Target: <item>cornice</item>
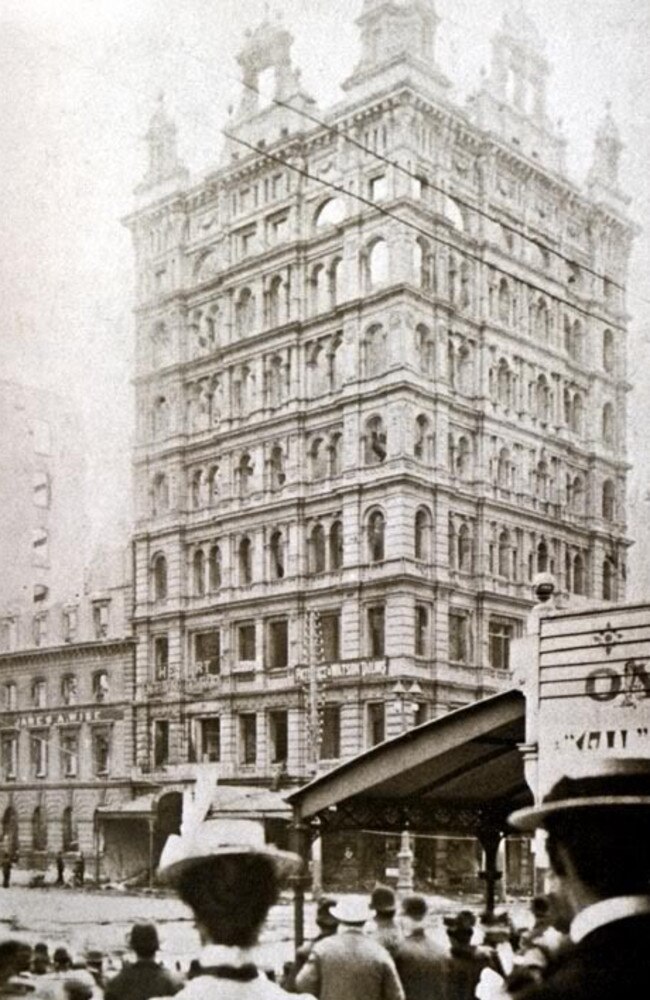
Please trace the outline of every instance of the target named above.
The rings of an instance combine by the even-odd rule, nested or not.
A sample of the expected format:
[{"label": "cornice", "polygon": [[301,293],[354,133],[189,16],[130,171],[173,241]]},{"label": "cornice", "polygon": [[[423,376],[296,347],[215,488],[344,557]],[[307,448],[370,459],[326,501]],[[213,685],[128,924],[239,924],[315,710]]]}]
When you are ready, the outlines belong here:
[{"label": "cornice", "polygon": [[91,655],[100,655],[104,656],[127,651],[134,647],[136,640],[132,637],[125,637],[121,639],[111,639],[85,643],[72,643],[54,647],[34,647],[0,654],[0,669],[9,664],[35,660],[58,659],[77,659]]}]

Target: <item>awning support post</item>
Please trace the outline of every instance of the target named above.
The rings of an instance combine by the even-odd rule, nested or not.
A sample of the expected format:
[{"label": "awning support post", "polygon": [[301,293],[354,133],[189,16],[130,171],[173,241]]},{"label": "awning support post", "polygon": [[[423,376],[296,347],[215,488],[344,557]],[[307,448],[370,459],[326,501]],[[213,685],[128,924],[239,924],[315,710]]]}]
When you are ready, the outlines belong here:
[{"label": "awning support post", "polygon": [[148,820],[148,883],[150,888],[153,888],[154,878],[154,817],[150,816]]},{"label": "awning support post", "polygon": [[304,943],[304,911],[305,891],[311,883],[308,868],[311,840],[309,826],[295,817],[291,832],[291,849],[301,857],[301,864],[299,870],[292,878],[294,901],[294,945],[296,950]]},{"label": "awning support post", "polygon": [[485,867],[479,874],[485,885],[485,914],[488,918],[493,916],[495,910],[497,886],[502,877],[502,873],[497,870],[497,860],[499,847],[501,840],[501,832],[496,827],[479,832],[478,838],[484,853]]}]

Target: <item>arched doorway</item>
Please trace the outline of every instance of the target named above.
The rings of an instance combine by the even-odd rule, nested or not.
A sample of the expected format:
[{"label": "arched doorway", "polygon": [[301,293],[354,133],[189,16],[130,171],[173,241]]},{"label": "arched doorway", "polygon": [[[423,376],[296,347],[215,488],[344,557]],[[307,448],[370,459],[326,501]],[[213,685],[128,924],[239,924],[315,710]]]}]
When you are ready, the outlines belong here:
[{"label": "arched doorway", "polygon": [[69,806],[64,809],[62,819],[62,847],[64,852],[70,852],[78,850],[78,839],[77,826],[72,807]]},{"label": "arched doorway", "polygon": [[4,813],[2,823],[2,845],[3,851],[7,851],[11,857],[15,857],[19,851],[19,842],[18,819],[14,807],[8,806]]},{"label": "arched doorway", "polygon": [[178,792],[169,792],[161,796],[157,804],[153,827],[152,860],[154,867],[157,867],[162,850],[169,835],[174,834],[180,834],[182,815],[182,794]]},{"label": "arched doorway", "polygon": [[32,847],[35,852],[43,852],[47,850],[48,833],[47,826],[47,817],[44,808],[38,805],[34,810],[32,817]]}]

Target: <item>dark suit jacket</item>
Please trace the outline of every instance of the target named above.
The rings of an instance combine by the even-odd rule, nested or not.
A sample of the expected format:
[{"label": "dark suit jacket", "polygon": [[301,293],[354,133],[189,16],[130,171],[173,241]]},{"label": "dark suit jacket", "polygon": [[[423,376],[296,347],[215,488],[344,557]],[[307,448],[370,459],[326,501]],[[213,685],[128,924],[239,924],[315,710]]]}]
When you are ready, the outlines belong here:
[{"label": "dark suit jacket", "polygon": [[647,997],[650,991],[650,915],[623,918],[598,928],[587,935],[554,966],[550,967],[547,978],[540,984],[512,994],[517,1000],[637,1000]]}]

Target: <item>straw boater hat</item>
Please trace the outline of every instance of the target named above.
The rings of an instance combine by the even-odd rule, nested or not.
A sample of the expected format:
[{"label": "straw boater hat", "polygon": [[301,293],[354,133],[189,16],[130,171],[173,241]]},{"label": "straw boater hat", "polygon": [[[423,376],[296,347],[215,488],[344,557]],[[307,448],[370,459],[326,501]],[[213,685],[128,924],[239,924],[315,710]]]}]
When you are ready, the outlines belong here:
[{"label": "straw boater hat", "polygon": [[220,819],[204,821],[180,835],[170,835],[167,839],[160,858],[158,874],[165,882],[174,882],[188,869],[216,856],[264,856],[272,860],[279,878],[290,874],[299,868],[302,859],[296,854],[281,850],[270,844],[265,843],[263,827],[260,823],[247,820]]},{"label": "straw boater hat", "polygon": [[588,809],[595,810],[603,808],[620,809],[645,807],[650,809],[650,759],[636,758],[602,758],[588,763],[589,770],[565,775],[554,786],[538,806],[515,811],[509,818],[510,824],[519,830],[528,831],[544,826],[549,817],[565,812]]},{"label": "straw boater hat", "polygon": [[366,901],[357,897],[343,897],[332,910],[332,916],[340,923],[348,925],[362,925],[368,920],[371,914],[369,907]]}]

